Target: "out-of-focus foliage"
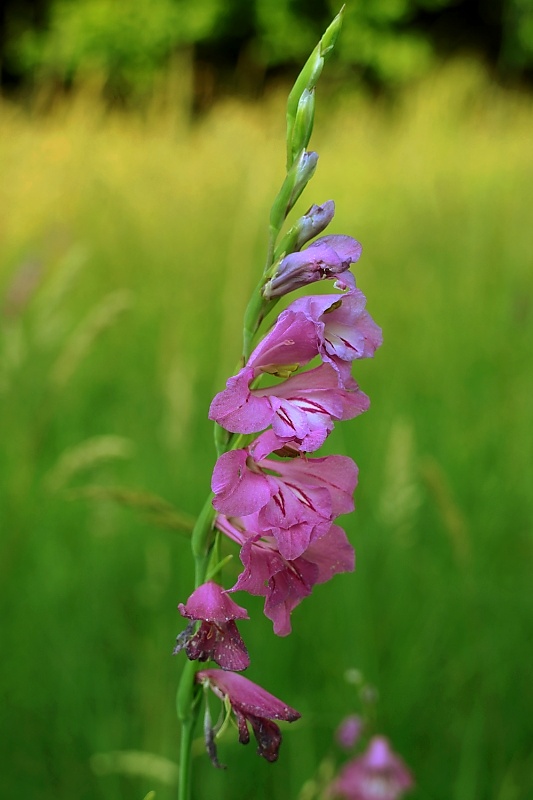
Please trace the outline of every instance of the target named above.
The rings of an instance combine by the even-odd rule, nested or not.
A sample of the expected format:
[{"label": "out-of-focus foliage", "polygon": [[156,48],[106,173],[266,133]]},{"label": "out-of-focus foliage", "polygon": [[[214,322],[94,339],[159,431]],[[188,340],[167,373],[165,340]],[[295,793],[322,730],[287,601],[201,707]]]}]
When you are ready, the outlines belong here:
[{"label": "out-of-focus foliage", "polygon": [[509,0],[504,6],[504,14],[503,18],[504,32],[502,54],[502,60],[507,66],[519,70],[526,68],[532,69],[533,63],[533,0]]},{"label": "out-of-focus foliage", "polygon": [[[406,22],[413,19],[413,11],[417,0],[373,0],[373,2],[353,2],[346,5],[343,35],[339,40],[340,59],[343,63],[369,72],[373,77],[386,82],[398,82],[417,74],[426,69],[431,59],[432,50],[429,41],[422,35],[411,29],[402,29]],[[302,59],[315,44],[320,30],[315,6],[305,17],[295,0],[256,0],[257,35],[261,56],[267,64],[281,64]],[[319,17],[324,20],[338,12],[339,3],[335,0],[329,0],[325,14]]]},{"label": "out-of-focus foliage", "polygon": [[[175,52],[185,46],[196,45],[202,60],[238,71],[252,64],[261,76],[266,69],[302,63],[330,19],[339,10],[340,0],[141,0],[45,0],[39,4],[40,15],[31,19],[15,3],[7,1],[6,22],[4,69],[12,69],[20,78],[52,76],[64,82],[100,75],[107,84],[128,91],[145,87],[158,69],[164,67]],[[478,48],[502,71],[521,74],[533,69],[533,0],[480,0],[475,6],[468,0],[350,0],[345,9],[346,18],[337,64],[379,84],[396,85],[425,72],[438,53],[452,53],[459,48]]]},{"label": "out-of-focus foliage", "polygon": [[[339,40],[340,57],[344,62],[364,66],[375,78],[386,83],[400,83],[425,71],[431,62],[433,53],[429,39],[413,28],[408,27],[407,23],[413,16],[417,0],[374,0],[370,3],[359,2],[348,5],[346,9],[346,23],[343,35]],[[330,0],[330,5],[334,7],[334,1]]]},{"label": "out-of-focus foliage", "polygon": [[129,85],[141,85],[153,75],[154,71],[163,66],[171,54],[177,47],[204,40],[213,35],[221,14],[224,0],[203,0],[199,2],[184,0],[129,0],[123,3],[112,0],[56,0],[51,7],[50,22],[46,31],[29,30],[13,45],[12,52],[24,69],[32,70],[69,80],[78,76],[101,75],[113,84],[125,82]]},{"label": "out-of-focus foliage", "polygon": [[[178,529],[202,509],[216,456],[207,409],[239,359],[244,307],[264,262],[270,204],[283,176],[285,93],[270,92],[259,104],[227,98],[191,127],[164,101],[143,115],[111,111],[89,89],[58,99],[49,115],[27,114],[12,103],[0,102],[0,616],[2,623],[0,758],[0,797],[21,800],[149,800],[174,800],[178,730],[174,698],[184,659],[170,655],[182,626],[175,606],[192,591],[190,547]],[[416,773],[417,787],[408,800],[530,800],[533,796],[531,665],[533,618],[533,462],[528,444],[533,428],[533,272],[531,268],[531,215],[533,98],[495,86],[475,61],[451,62],[397,95],[397,103],[369,101],[355,91],[318,104],[313,144],[320,154],[319,168],[293,217],[315,202],[335,198],[337,212],[328,232],[355,235],[365,248],[355,271],[370,312],[384,329],[384,343],[373,362],[354,366],[355,378],[373,402],[368,413],[335,429],[327,448],[353,456],[361,469],[355,511],[343,524],[357,552],[357,571],[316,589],[293,613],[294,634],[275,641],[260,598],[239,598],[251,615],[241,630],[252,658],[249,677],[300,710],[303,718],[286,730],[278,764],[267,764],[229,728],[219,746],[227,771],[210,768],[199,728],[193,796],[199,800],[296,800],[331,757],[335,727],[354,708],[355,686],[342,677],[357,667],[379,690],[378,725]],[[233,586],[240,568],[238,552],[228,546],[222,583]]]}]

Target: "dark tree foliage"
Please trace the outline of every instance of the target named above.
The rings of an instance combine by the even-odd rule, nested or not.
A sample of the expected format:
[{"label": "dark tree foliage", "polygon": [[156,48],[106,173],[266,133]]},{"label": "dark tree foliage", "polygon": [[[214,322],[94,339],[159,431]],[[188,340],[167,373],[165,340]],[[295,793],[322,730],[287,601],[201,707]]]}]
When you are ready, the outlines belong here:
[{"label": "dark tree foliage", "polygon": [[0,75],[3,86],[18,81],[24,77],[20,70],[12,60],[6,57],[21,35],[29,29],[37,30],[42,29],[46,24],[51,0],[4,0],[0,5]]},{"label": "dark tree foliage", "polygon": [[[197,68],[211,69],[217,80],[234,87],[260,90],[266,77],[277,71],[290,71],[305,58],[340,5],[340,0],[4,0],[0,12],[0,56],[1,80],[4,88],[52,79],[65,86],[96,72],[107,85],[128,93],[142,91],[176,51],[188,50]],[[500,74],[527,78],[533,75],[533,0],[348,0],[345,13],[346,19],[336,62],[337,68],[379,85],[393,87],[423,73],[437,58],[463,51],[475,52],[487,59]]]}]

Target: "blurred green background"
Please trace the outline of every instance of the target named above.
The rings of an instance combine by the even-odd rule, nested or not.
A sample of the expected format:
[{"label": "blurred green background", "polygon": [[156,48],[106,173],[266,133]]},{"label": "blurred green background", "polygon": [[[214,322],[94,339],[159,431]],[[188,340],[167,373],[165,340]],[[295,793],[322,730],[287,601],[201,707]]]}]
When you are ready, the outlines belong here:
[{"label": "blurred green background", "polygon": [[[175,608],[192,590],[191,557],[173,511],[153,494],[193,517],[204,502],[215,457],[207,408],[239,357],[243,306],[264,260],[268,210],[284,174],[284,102],[294,64],[308,54],[327,10],[301,16],[299,4],[255,2],[255,19],[279,20],[263,41],[263,63],[250,37],[235,64],[222,42],[202,51],[215,10],[240,4],[176,3],[153,3],[162,16],[105,2],[53,3],[39,28],[21,25],[23,4],[9,15],[3,44],[4,96],[0,104],[0,591],[3,649],[0,665],[0,796],[46,800],[135,800],[155,788],[157,800],[173,799],[179,732],[173,703],[182,661],[170,655],[182,622]],[[259,599],[235,598],[248,606],[253,620],[240,626],[253,659],[247,675],[301,711],[303,720],[287,728],[278,764],[268,765],[229,735],[219,747],[227,772],[212,770],[199,746],[195,798],[298,798],[304,784],[335,751],[333,729],[358,704],[346,671],[357,667],[379,690],[377,725],[416,773],[420,800],[524,800],[533,796],[532,575],[533,287],[532,263],[533,103],[527,87],[527,57],[504,57],[505,46],[482,53],[473,38],[465,50],[446,59],[420,22],[451,3],[350,3],[339,54],[320,85],[313,147],[321,154],[318,170],[297,211],[334,197],[338,210],[329,231],[356,235],[365,248],[355,273],[386,341],[373,362],[357,364],[354,374],[373,402],[368,414],[338,426],[324,450],[352,455],[361,468],[356,511],[344,524],[358,555],[357,571],[318,588],[293,614],[293,635],[275,640]],[[379,60],[410,64],[399,82],[347,54],[363,31],[362,13],[387,15]],[[88,52],[89,31],[129,55],[117,71]],[[529,5],[515,1],[504,6],[525,24]],[[228,586],[238,571],[238,558],[224,576]],[[293,44],[287,59],[275,54]]]}]

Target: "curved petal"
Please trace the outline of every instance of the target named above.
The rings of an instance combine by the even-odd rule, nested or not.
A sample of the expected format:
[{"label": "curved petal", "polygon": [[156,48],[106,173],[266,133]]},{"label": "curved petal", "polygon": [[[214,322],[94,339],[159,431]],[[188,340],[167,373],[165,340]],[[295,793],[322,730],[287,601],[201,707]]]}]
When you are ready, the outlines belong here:
[{"label": "curved petal", "polygon": [[208,416],[230,432],[247,433],[259,432],[265,428],[271,423],[274,413],[267,399],[251,392],[248,386],[254,377],[255,372],[253,368],[245,367],[236,375],[227,380],[226,389],[216,395],[211,404]]},{"label": "curved petal", "polygon": [[242,449],[228,452],[221,455],[215,465],[212,478],[211,487],[215,495],[213,502],[213,507],[224,514],[237,516],[249,514],[259,510],[267,504],[275,488],[271,486],[268,476],[258,472],[251,471],[247,465],[248,452]]}]

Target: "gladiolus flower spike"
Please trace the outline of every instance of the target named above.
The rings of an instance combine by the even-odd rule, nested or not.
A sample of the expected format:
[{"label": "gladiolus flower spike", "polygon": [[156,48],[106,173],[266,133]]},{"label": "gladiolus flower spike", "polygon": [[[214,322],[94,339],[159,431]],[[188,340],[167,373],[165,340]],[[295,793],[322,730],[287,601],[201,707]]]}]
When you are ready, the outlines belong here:
[{"label": "gladiolus flower spike", "polygon": [[[301,714],[240,674],[251,661],[236,623],[249,617],[246,610],[233,601],[229,593],[244,592],[264,598],[264,613],[272,622],[275,635],[290,635],[292,613],[317,584],[325,583],[338,573],[354,571],[356,554],[336,518],[353,510],[359,468],[345,455],[316,455],[337,423],[355,418],[368,409],[370,402],[350,372],[359,359],[372,357],[382,341],[381,331],[366,309],[366,300],[349,268],[361,258],[362,245],[351,236],[334,233],[318,237],[334,218],[334,201],[312,206],[282,237],[280,233],[288,215],[316,169],[318,155],[308,148],[314,121],[316,83],[337,39],[342,16],[341,10],[316,47],[290,92],[287,108],[287,172],[271,208],[266,264],[244,314],[242,365],[212,401],[208,417],[215,422],[218,456],[211,479],[212,493],[199,516],[190,541],[195,562],[196,588],[178,611],[190,622],[177,639],[175,653],[185,652],[188,658],[176,700],[182,727],[179,800],[190,800],[191,747],[200,705],[201,686],[212,691],[235,715],[240,743],[249,743],[251,726],[258,744],[258,753],[271,763],[277,759],[282,736],[277,721],[295,722]],[[333,292],[296,298],[280,314],[266,334],[261,337],[261,325],[281,297],[323,279],[333,279]],[[222,536],[230,547],[238,547],[242,569],[232,587],[226,588],[209,578],[222,574],[226,559],[221,554]],[[220,766],[215,748],[219,724],[212,725],[206,702],[204,729],[207,749],[214,766]],[[221,668],[198,669],[198,663],[212,661]],[[334,788],[344,792],[342,780]]]}]

